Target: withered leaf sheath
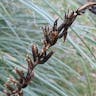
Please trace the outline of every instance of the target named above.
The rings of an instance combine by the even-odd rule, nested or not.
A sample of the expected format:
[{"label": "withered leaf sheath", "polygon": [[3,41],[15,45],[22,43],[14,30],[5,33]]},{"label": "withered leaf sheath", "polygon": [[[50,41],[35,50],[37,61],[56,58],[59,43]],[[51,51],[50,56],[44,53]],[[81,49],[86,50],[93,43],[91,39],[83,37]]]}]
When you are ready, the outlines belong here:
[{"label": "withered leaf sheath", "polygon": [[[47,52],[49,48],[55,44],[56,44],[57,40],[60,38],[64,37],[64,41],[65,41],[68,33],[68,30],[75,20],[78,15],[82,15],[85,11],[87,9],[88,9],[95,14],[96,14],[96,6],[95,8],[96,2],[90,2],[82,6],[75,11],[69,13],[68,11],[67,15],[65,12],[64,20],[62,24],[58,27],[57,24],[58,19],[56,19],[54,23],[52,28],[50,28],[46,26],[41,29],[43,29],[44,39],[43,47],[41,51],[42,52],[38,52],[38,49],[36,45],[32,45],[32,53],[33,57],[31,60],[30,56],[27,56],[26,60],[28,65],[27,72],[27,74],[24,74],[24,72],[17,69],[15,69],[17,74],[18,74],[19,78],[15,80],[16,79],[10,78],[10,80],[9,80],[10,82],[7,82],[5,85],[7,89],[8,90],[4,90],[4,92],[6,95],[7,96],[23,96],[23,91],[22,89],[28,86],[31,81],[34,77],[34,69],[37,65],[42,64],[43,64],[49,60],[53,54],[55,52],[51,51],[49,53]],[[10,85],[13,84],[13,86]],[[14,85],[14,89],[13,87]]]}]

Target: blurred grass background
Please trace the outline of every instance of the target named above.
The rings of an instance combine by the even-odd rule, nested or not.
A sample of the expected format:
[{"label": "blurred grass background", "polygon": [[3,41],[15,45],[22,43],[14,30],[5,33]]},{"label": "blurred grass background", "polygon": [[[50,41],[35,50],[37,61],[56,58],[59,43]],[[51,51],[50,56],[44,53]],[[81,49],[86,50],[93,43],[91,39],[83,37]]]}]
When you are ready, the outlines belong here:
[{"label": "blurred grass background", "polygon": [[[96,16],[88,11],[83,15],[78,17],[74,23],[69,30],[66,42],[64,44],[63,40],[59,40],[55,46],[51,48],[51,49],[55,51],[55,53],[52,57],[46,64],[37,66],[35,70],[35,77],[27,88],[24,89],[24,96],[96,96]],[[5,95],[1,91],[5,89],[4,84],[8,79],[10,77],[15,77],[14,70],[14,68],[17,68],[26,72],[27,71],[23,68],[26,67],[27,69],[26,54],[30,54],[31,56],[31,48],[32,44],[37,44],[40,49],[42,48],[42,43],[43,33],[41,27],[47,25],[52,25],[55,19],[59,18],[58,26],[59,25],[60,25],[64,17],[65,12],[68,12],[68,8],[71,12],[71,10],[75,10],[81,6],[83,3],[84,5],[86,1],[82,0],[0,0],[0,96],[4,96]]]}]

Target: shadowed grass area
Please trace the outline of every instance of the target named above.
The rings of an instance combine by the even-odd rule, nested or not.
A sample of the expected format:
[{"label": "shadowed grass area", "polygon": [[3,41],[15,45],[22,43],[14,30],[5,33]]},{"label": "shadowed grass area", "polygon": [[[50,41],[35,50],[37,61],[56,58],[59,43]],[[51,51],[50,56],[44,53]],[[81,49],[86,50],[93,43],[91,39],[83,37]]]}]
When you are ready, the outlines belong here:
[{"label": "shadowed grass area", "polygon": [[[51,48],[55,51],[55,53],[52,57],[46,64],[42,65],[36,67],[35,72],[35,76],[34,80],[32,80],[31,84],[25,89],[24,90],[24,96],[92,96],[96,95],[96,91],[95,93],[96,88],[95,84],[96,76],[96,70],[95,72],[96,66],[96,33],[96,20],[95,15],[87,11],[86,14],[82,15],[83,16],[78,17],[72,26],[69,30],[67,39],[65,43],[63,43],[63,40],[59,40],[57,44]],[[71,10],[75,10],[80,6],[82,6],[80,4],[84,3],[83,0],[59,0],[26,0],[1,0],[0,5],[0,96],[2,93],[2,96],[3,96],[2,90],[5,89],[4,84],[8,79],[9,77],[13,77],[17,78],[17,77],[14,72],[14,68],[17,68],[26,72],[27,65],[26,58],[26,54],[30,54],[31,56],[31,48],[32,44],[37,44],[41,50],[42,44],[43,33],[41,27],[47,25],[52,25],[55,19],[59,18],[59,22],[58,26],[62,22],[65,12],[68,12],[68,8],[71,12]]]}]

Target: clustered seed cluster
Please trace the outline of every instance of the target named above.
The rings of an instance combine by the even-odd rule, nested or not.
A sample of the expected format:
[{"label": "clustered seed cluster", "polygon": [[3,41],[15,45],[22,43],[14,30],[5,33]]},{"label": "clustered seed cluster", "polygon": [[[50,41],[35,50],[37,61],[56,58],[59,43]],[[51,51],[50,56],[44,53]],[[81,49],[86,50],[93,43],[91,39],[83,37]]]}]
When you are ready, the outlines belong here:
[{"label": "clustered seed cluster", "polygon": [[28,86],[28,85],[32,79],[33,77],[34,79],[34,69],[37,65],[42,64],[43,64],[48,61],[51,56],[52,56],[54,52],[52,51],[48,52],[48,49],[54,45],[56,44],[57,40],[63,37],[64,41],[65,41],[67,36],[68,30],[75,20],[77,16],[82,15],[84,12],[85,14],[86,9],[89,9],[92,13],[96,14],[96,2],[88,2],[88,3],[82,6],[75,11],[71,12],[65,13],[64,20],[60,26],[58,28],[57,22],[58,24],[58,19],[56,19],[54,23],[52,28],[51,28],[47,26],[46,26],[42,28],[44,36],[43,45],[42,49],[40,50],[42,51],[38,51],[38,47],[36,45],[32,45],[32,54],[33,58],[30,58],[30,56],[27,56],[26,60],[28,65],[27,73],[25,76],[24,72],[17,69],[15,69],[15,70],[19,77],[18,79],[10,78],[9,82],[5,83],[6,89],[5,91],[4,89],[4,94],[5,92],[6,96],[23,96],[23,92],[22,89]]}]

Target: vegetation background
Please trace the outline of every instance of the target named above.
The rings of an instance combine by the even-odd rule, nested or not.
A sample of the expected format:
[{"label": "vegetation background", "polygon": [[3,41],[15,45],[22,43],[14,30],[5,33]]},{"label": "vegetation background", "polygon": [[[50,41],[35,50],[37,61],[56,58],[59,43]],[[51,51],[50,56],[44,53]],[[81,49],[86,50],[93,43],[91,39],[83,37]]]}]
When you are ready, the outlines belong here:
[{"label": "vegetation background", "polygon": [[[66,42],[64,44],[63,40],[59,40],[56,45],[51,48],[51,49],[55,51],[55,53],[52,57],[46,64],[37,66],[35,70],[35,77],[27,88],[24,89],[24,96],[96,96],[96,16],[88,11],[83,15],[78,17],[74,23],[69,30]],[[32,44],[37,44],[40,49],[42,48],[42,43],[43,33],[41,27],[46,25],[50,25],[51,26],[55,20],[59,17],[59,21],[58,25],[60,25],[64,17],[64,14],[68,12],[68,8],[69,10],[70,11],[75,10],[81,6],[81,5],[86,3],[86,1],[82,0],[0,0],[0,96],[4,96],[5,95],[1,92],[5,89],[4,83],[8,80],[9,77],[17,77],[14,72],[14,68],[17,68],[26,72],[27,65],[26,58],[26,54],[30,54],[31,57],[31,48]]]}]

